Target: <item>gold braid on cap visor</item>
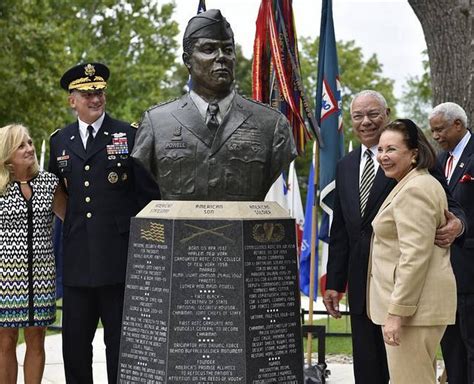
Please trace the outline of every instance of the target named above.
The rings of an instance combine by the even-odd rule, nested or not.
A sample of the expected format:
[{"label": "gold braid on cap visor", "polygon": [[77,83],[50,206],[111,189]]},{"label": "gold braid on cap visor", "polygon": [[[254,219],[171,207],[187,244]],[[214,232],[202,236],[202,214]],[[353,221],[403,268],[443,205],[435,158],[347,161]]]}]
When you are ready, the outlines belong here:
[{"label": "gold braid on cap visor", "polygon": [[102,89],[106,88],[106,81],[100,76],[95,76],[93,80],[92,81],[90,77],[85,77],[77,79],[71,82],[68,87],[68,90],[74,90],[74,89],[87,91],[88,90]]}]

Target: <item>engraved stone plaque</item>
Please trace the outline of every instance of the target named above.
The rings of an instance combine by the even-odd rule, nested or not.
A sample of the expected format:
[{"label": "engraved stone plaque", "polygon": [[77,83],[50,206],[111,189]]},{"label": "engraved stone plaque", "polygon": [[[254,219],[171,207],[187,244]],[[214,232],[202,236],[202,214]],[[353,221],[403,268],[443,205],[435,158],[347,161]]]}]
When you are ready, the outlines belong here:
[{"label": "engraved stone plaque", "polygon": [[294,220],[276,203],[160,201],[153,201],[132,221],[129,250],[120,354],[119,383],[240,383],[259,384],[275,382],[282,383],[303,383],[303,360],[302,355],[299,294],[297,278],[296,237]]}]

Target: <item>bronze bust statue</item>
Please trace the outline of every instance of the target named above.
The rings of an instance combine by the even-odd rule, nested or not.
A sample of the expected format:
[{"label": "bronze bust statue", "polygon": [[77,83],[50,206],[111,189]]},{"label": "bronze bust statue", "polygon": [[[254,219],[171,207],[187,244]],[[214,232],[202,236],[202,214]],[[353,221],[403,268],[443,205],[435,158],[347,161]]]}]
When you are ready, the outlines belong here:
[{"label": "bronze bust statue", "polygon": [[234,89],[235,46],[232,29],[219,10],[209,10],[190,19],[183,37],[183,60],[190,74],[191,82],[190,91],[180,99],[152,107],[146,111],[140,124],[132,154],[154,177],[160,188],[162,198],[168,200],[262,201],[273,182],[297,155],[289,123],[285,116],[273,108],[241,96]]}]

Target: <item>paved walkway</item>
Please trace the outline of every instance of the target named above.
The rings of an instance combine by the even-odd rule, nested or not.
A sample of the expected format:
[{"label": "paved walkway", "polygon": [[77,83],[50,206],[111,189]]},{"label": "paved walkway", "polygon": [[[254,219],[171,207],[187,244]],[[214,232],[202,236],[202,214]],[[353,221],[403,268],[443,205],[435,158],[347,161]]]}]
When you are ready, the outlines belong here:
[{"label": "paved walkway", "polygon": [[[42,384],[61,384],[66,383],[64,373],[62,354],[62,339],[60,334],[54,334],[56,335],[47,336],[45,340],[45,345],[46,361]],[[96,332],[93,344],[94,382],[96,384],[107,384],[106,364],[105,353],[105,347],[103,341],[103,331],[100,327]],[[24,384],[23,373],[23,363],[25,351],[25,344],[23,343],[17,347],[17,354],[19,363],[20,363],[18,379],[18,384]]]},{"label": "paved walkway", "polygon": [[[46,353],[46,361],[45,370],[42,383],[47,384],[61,384],[65,383],[61,348],[62,348],[61,334],[46,337],[45,345]],[[102,329],[98,329],[94,341],[94,352],[93,356],[94,364],[94,384],[107,384],[105,350],[103,342],[103,333]],[[352,364],[329,364],[328,369],[332,372],[327,382],[329,384],[353,384],[352,371]],[[20,364],[18,383],[24,383],[23,377],[22,366],[25,350],[25,344],[20,344],[17,349],[18,360]]]}]

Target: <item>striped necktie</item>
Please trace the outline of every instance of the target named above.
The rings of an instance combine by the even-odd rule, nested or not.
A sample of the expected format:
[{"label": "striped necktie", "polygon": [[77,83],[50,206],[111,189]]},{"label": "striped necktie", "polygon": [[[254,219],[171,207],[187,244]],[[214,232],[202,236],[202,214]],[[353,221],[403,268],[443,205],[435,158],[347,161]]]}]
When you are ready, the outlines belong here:
[{"label": "striped necktie", "polygon": [[360,206],[361,218],[364,214],[365,210],[367,204],[368,198],[375,176],[375,171],[374,164],[371,151],[367,149],[364,154],[367,158],[361,177],[359,194],[360,200]]},{"label": "striped necktie", "polygon": [[453,164],[454,157],[452,153],[449,153],[445,168],[445,174],[446,180],[450,181],[449,180],[450,178],[451,177]]}]

